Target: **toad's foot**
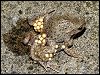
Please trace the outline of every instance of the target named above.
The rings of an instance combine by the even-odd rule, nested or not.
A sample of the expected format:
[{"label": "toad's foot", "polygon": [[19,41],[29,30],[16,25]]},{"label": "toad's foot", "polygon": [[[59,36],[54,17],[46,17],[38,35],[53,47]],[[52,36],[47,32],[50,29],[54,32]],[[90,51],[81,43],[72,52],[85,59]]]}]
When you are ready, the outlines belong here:
[{"label": "toad's foot", "polygon": [[70,56],[74,57],[75,58],[80,58],[78,59],[82,58],[82,57],[81,53],[77,50],[72,48],[66,48],[64,49],[65,53],[66,53]]}]

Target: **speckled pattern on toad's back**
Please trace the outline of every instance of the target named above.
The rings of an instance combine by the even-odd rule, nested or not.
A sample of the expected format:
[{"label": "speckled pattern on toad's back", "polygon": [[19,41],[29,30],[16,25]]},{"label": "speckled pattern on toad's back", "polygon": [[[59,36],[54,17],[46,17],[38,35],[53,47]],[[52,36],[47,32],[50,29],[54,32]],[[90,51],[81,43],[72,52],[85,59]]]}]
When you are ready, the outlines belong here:
[{"label": "speckled pattern on toad's back", "polygon": [[86,23],[85,20],[85,18],[77,14],[73,14],[72,12],[72,14],[67,12],[61,13],[63,14],[57,13],[57,10],[56,13],[52,14],[52,16],[50,16],[50,18],[46,21],[44,21],[44,28],[48,36],[57,41],[58,42],[64,41],[64,39],[68,39],[69,41],[70,37],[70,36],[66,34],[69,32],[73,30],[73,29],[77,29],[78,28],[82,25]]}]

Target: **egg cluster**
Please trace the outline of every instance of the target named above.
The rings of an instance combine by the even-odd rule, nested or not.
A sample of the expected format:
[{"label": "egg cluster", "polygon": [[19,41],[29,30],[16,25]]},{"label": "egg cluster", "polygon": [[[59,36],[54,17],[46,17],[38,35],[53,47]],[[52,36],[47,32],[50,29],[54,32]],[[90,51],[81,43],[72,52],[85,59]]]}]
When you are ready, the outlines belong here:
[{"label": "egg cluster", "polygon": [[44,46],[46,43],[46,34],[44,33],[40,34],[42,35],[38,35],[38,39],[35,40],[35,42]]},{"label": "egg cluster", "polygon": [[[52,58],[55,54],[51,53],[46,53],[45,55],[46,59],[51,60]],[[60,46],[61,49],[65,49],[65,45],[60,45],[62,46],[56,45],[55,44],[55,48],[58,49]],[[57,50],[54,51],[57,52]]]},{"label": "egg cluster", "polygon": [[53,55],[52,53],[47,53],[49,54],[45,54],[45,56],[48,60],[52,60],[50,59],[54,56]]},{"label": "egg cluster", "polygon": [[33,23],[33,24],[35,31],[39,32],[43,32],[43,21],[44,17],[40,17],[40,18]]}]

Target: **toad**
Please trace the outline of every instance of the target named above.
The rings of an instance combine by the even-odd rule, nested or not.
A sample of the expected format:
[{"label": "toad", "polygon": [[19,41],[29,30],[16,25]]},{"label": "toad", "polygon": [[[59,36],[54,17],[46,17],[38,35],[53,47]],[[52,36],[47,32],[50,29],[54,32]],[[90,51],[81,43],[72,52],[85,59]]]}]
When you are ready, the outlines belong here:
[{"label": "toad", "polygon": [[[85,27],[86,23],[84,18],[79,16],[80,15],[70,14],[68,12],[62,13],[57,13],[54,9],[53,11],[45,13],[41,15],[37,16],[35,16],[32,18],[30,19],[29,17],[29,21],[28,21],[30,25],[34,27],[34,30],[29,32],[25,35],[25,37],[23,41],[23,43],[28,45],[31,46],[30,53],[30,57],[35,60],[39,62],[42,66],[45,67],[46,71],[48,66],[49,67],[51,66],[47,64],[49,63],[48,62],[52,61],[52,60],[55,56],[56,54],[62,50],[67,54],[73,57],[78,58],[80,57],[80,55],[78,51],[72,48],[72,47],[74,40],[78,34],[85,30]],[[46,65],[44,64],[45,62],[46,64]],[[35,34],[38,33],[37,35]]]}]

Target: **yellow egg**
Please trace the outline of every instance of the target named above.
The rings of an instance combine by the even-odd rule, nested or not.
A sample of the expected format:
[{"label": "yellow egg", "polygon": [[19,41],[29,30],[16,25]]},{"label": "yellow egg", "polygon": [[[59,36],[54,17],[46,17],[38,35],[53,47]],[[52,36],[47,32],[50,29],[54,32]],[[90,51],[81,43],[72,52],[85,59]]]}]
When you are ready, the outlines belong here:
[{"label": "yellow egg", "polygon": [[56,45],[55,48],[58,48],[58,45]]},{"label": "yellow egg", "polygon": [[40,28],[43,28],[43,25],[41,25]]},{"label": "yellow egg", "polygon": [[37,36],[40,38],[41,38],[41,35]]},{"label": "yellow egg", "polygon": [[40,19],[39,17],[39,21],[43,22],[43,18],[45,17],[41,17]]},{"label": "yellow egg", "polygon": [[40,29],[39,25],[38,27],[37,25],[37,29]]},{"label": "yellow egg", "polygon": [[35,25],[34,28],[35,29],[37,29]]},{"label": "yellow egg", "polygon": [[51,58],[48,59],[51,60]]},{"label": "yellow egg", "polygon": [[39,40],[35,40],[36,44],[38,41]]},{"label": "yellow egg", "polygon": [[38,20],[36,20],[36,22],[37,24]]},{"label": "yellow egg", "polygon": [[41,38],[40,36],[40,40],[43,40],[42,36]]},{"label": "yellow egg", "polygon": [[49,57],[52,57],[54,55],[50,54],[49,53]]},{"label": "yellow egg", "polygon": [[42,37],[45,38],[46,36],[45,32],[44,34],[43,32]]},{"label": "yellow egg", "polygon": [[62,45],[61,48],[64,49],[65,47],[65,45]]},{"label": "yellow egg", "polygon": [[41,42],[42,41],[38,40],[38,43],[41,44]]},{"label": "yellow egg", "polygon": [[35,24],[34,22],[33,26],[37,26],[36,22]]},{"label": "yellow egg", "polygon": [[50,54],[45,54],[45,58],[46,56],[48,59],[49,55]]},{"label": "yellow egg", "polygon": [[46,44],[41,44],[44,46]]},{"label": "yellow egg", "polygon": [[42,43],[45,44],[46,42],[45,38],[44,40],[43,38]]},{"label": "yellow egg", "polygon": [[41,22],[37,22],[37,23],[40,27],[41,23]]}]

